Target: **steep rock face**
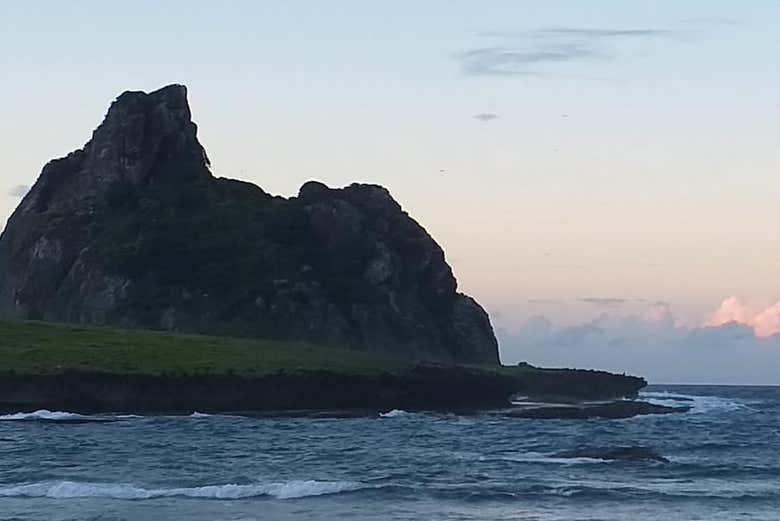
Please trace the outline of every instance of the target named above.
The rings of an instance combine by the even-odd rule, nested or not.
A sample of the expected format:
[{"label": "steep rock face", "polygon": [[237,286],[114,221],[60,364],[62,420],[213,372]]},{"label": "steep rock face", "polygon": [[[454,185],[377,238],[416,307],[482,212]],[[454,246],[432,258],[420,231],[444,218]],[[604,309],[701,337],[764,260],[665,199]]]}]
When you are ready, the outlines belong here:
[{"label": "steep rock face", "polygon": [[298,339],[390,354],[406,359],[464,363],[498,363],[497,345],[488,316],[474,300],[457,292],[457,284],[439,246],[380,186],[356,184],[337,190],[316,182],[305,183],[297,198],[271,197],[255,185],[212,177],[206,155],[197,138],[183,86],[173,85],[151,93],[125,92],[112,105],[105,119],[84,148],[46,165],[35,185],[12,216],[0,240],[0,317],[96,324],[205,333]]}]

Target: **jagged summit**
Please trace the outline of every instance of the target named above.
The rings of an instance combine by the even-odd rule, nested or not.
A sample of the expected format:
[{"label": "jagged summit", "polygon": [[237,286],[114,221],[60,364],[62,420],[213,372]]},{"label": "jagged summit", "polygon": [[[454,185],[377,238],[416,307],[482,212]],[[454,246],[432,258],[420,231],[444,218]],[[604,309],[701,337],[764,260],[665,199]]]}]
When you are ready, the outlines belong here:
[{"label": "jagged summit", "polygon": [[150,93],[127,91],[118,97],[84,148],[46,164],[38,180],[9,221],[0,241],[0,317],[18,318],[231,335],[295,339],[385,353],[406,359],[466,363],[498,363],[497,345],[488,316],[474,300],[457,292],[457,283],[440,247],[400,206],[383,186],[355,184],[338,190],[313,181],[303,185],[297,198],[271,197],[253,184],[214,178],[191,116],[185,86],[171,85]]},{"label": "jagged summit", "polygon": [[179,85],[171,85],[150,93],[126,91],[112,103],[104,120],[94,132],[90,141],[80,150],[73,152],[64,158],[53,160],[45,166],[37,183],[22,205],[22,211],[44,211],[53,203],[73,207],[74,211],[82,211],[95,205],[120,199],[141,185],[165,178],[177,178],[181,180],[201,179],[210,177],[208,157],[197,139],[197,127],[191,120],[186,87]]},{"label": "jagged summit", "polygon": [[197,126],[191,121],[191,113],[187,99],[186,86],[173,84],[148,94],[138,91],[126,91],[117,98],[111,106],[104,121],[94,133],[91,143],[94,152],[104,159],[128,158],[130,164],[118,166],[125,171],[130,183],[142,182],[146,177],[155,173],[151,168],[156,161],[158,167],[164,167],[167,162],[186,162],[187,169],[177,168],[176,171],[184,171],[193,176],[208,176],[209,161],[197,138]]}]

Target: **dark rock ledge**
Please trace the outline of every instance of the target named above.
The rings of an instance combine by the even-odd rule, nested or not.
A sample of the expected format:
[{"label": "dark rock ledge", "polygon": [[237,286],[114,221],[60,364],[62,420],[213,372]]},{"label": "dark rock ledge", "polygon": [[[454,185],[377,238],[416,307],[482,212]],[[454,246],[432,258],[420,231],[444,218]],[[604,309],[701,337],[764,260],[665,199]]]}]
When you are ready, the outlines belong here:
[{"label": "dark rock ledge", "polygon": [[623,419],[643,415],[660,415],[689,412],[690,407],[674,407],[662,406],[640,401],[628,400],[619,400],[608,403],[592,404],[575,404],[540,406],[527,407],[523,406],[503,410],[497,413],[507,417],[533,419],[575,419],[579,420],[598,419]]}]

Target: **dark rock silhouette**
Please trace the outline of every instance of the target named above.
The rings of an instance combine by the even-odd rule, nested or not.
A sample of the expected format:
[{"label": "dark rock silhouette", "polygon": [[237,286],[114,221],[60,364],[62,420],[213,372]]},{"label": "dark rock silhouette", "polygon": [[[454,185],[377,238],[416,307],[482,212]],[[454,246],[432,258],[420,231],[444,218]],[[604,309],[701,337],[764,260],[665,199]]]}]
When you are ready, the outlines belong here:
[{"label": "dark rock silhouette", "polygon": [[355,184],[338,190],[313,181],[305,184],[294,198],[273,197],[252,184],[213,177],[191,117],[184,86],[172,85],[151,93],[127,92],[118,97],[84,148],[47,164],[35,184],[10,219],[0,241],[0,318],[27,319],[241,336],[293,339],[379,352],[407,360],[498,364],[497,344],[487,313],[471,298],[457,292],[457,283],[440,247],[380,186]]},{"label": "dark rock silhouette", "polygon": [[501,414],[510,417],[532,419],[576,419],[580,420],[595,419],[622,419],[642,415],[683,413],[689,411],[691,407],[674,407],[662,406],[640,401],[628,400],[619,400],[614,402],[599,404],[583,404],[554,406],[522,407],[505,411]]}]

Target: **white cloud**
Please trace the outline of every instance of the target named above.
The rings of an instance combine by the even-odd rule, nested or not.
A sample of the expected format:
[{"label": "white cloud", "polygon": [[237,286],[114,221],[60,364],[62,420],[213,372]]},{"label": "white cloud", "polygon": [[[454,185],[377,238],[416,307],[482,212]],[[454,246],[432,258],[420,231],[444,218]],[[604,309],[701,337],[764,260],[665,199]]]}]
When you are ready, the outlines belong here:
[{"label": "white cloud", "polygon": [[[656,383],[689,383],[780,384],[780,335],[758,336],[759,330],[750,325],[728,321],[717,325],[687,326],[676,320],[668,304],[655,302],[644,313],[624,316],[604,313],[592,320],[572,326],[560,326],[541,316],[533,317],[514,329],[499,331],[503,362],[510,363],[525,361],[542,366],[595,368],[641,375]],[[754,321],[760,317],[761,323],[776,324],[780,319],[780,306],[774,306],[754,316]]]},{"label": "white cloud", "polygon": [[725,299],[707,322],[707,326],[719,326],[733,322],[751,327],[758,338],[765,338],[780,333],[780,301],[762,310],[757,311],[742,302],[737,298],[733,296]]}]

